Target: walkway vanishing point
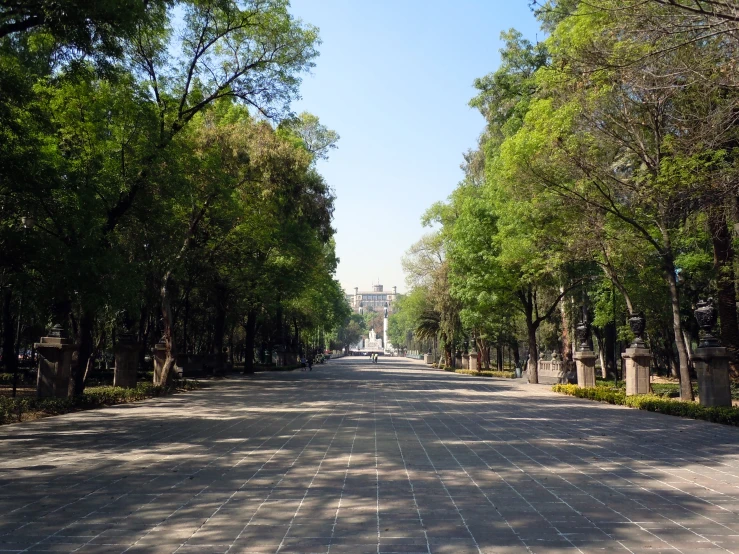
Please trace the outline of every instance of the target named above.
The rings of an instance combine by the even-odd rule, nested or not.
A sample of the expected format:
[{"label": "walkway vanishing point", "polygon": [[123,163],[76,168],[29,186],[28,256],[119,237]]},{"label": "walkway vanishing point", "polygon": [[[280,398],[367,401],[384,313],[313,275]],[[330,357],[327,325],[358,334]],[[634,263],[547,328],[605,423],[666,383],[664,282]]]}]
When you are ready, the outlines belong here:
[{"label": "walkway vanishing point", "polygon": [[377,366],[362,358],[348,358],[317,366],[313,372],[269,373],[230,379],[196,392],[0,428],[0,552],[169,553],[371,553],[680,552],[739,552],[739,429],[590,402],[553,394],[545,387],[512,381],[447,374],[406,359],[382,358]]}]

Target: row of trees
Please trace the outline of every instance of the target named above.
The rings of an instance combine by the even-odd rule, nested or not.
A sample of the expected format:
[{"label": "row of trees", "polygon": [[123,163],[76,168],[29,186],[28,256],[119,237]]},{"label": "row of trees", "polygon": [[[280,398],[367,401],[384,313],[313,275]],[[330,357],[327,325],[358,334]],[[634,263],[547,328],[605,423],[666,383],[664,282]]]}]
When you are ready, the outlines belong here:
[{"label": "row of trees", "polygon": [[209,0],[205,1],[119,0],[40,2],[3,2],[0,7],[0,285],[2,289],[2,351],[5,370],[15,372],[19,353],[53,323],[65,325],[78,346],[72,373],[77,392],[81,392],[96,354],[112,345],[120,327],[128,327],[147,348],[162,338],[168,352],[163,381],[169,376],[178,352],[223,353],[227,346],[245,352],[246,371],[251,370],[255,350],[299,351],[309,343],[317,349],[349,312],[338,281],[331,223],[335,196],[316,170],[316,159],[325,158],[339,137],[310,114],[291,115],[289,102],[297,96],[301,75],[313,66],[319,40],[317,29],[290,16],[287,0]]},{"label": "row of trees", "polygon": [[699,297],[716,296],[722,343],[730,349],[733,379],[739,378],[739,332],[736,301],[736,249],[739,125],[737,9],[730,2],[647,0],[555,0],[533,4],[547,40],[534,45],[514,30],[505,33],[500,69],[474,82],[479,94],[470,102],[487,120],[478,148],[464,155],[465,177],[447,201],[432,205],[423,219],[434,230],[410,249],[404,266],[420,302],[414,302],[413,326],[417,336],[438,336],[449,359],[463,339],[473,340],[489,364],[491,347],[527,351],[529,380],[537,382],[537,360],[542,347],[572,357],[572,331],[584,306],[594,327],[604,373],[614,374],[618,355],[615,342],[631,340],[626,318],[643,311],[656,365],[680,378],[682,398],[692,398],[690,379],[692,350],[698,331],[691,312]]}]

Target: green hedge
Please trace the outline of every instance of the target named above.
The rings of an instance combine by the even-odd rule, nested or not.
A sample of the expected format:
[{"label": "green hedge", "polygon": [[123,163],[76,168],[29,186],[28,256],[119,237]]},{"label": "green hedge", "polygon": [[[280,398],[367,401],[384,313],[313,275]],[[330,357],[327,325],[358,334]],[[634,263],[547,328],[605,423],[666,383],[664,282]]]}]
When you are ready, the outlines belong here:
[{"label": "green hedge", "polygon": [[[19,370],[17,377],[17,382],[19,385],[32,383],[35,384],[36,378],[36,371],[29,371]],[[11,373],[0,373],[0,384],[9,386],[12,385],[15,376]]]},{"label": "green hedge", "polygon": [[277,366],[273,364],[254,364],[254,372],[272,372],[287,371],[291,371],[303,368],[302,364],[299,363],[282,366]]},{"label": "green hedge", "polygon": [[577,397],[604,402],[612,404],[623,405],[639,409],[671,415],[686,417],[731,425],[739,425],[739,407],[703,407],[699,403],[669,399],[653,394],[626,396],[625,392],[606,387],[600,386],[589,388],[581,388],[576,385],[554,385],[553,391]]},{"label": "green hedge", "polygon": [[45,398],[41,399],[25,397],[0,397],[0,424],[23,420],[23,414],[35,413],[41,415],[57,415],[75,411],[95,408],[140,400],[163,395],[179,390],[193,390],[201,387],[198,382],[183,380],[175,380],[172,385],[168,387],[156,386],[150,383],[139,383],[136,388],[128,389],[110,386],[88,387],[81,396],[69,398]]}]

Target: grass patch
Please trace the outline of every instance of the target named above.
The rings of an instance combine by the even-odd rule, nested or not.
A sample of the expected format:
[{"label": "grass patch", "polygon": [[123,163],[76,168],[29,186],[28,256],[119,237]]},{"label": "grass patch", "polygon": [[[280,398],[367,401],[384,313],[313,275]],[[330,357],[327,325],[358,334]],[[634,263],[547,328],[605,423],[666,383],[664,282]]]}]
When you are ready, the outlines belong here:
[{"label": "grass patch", "polygon": [[22,421],[26,419],[36,419],[47,416],[56,415],[135,401],[161,396],[175,392],[193,390],[201,387],[200,382],[184,380],[174,380],[171,385],[166,387],[154,385],[150,383],[140,383],[134,388],[128,389],[110,386],[87,387],[81,396],[68,398],[56,398],[0,397],[0,424]]},{"label": "grass patch", "polygon": [[613,387],[598,386],[590,388],[581,388],[576,385],[554,385],[552,391],[578,397],[618,405],[623,405],[643,410],[730,425],[739,425],[739,407],[704,407],[697,403],[677,400],[668,398],[654,394],[627,396],[624,392]]}]

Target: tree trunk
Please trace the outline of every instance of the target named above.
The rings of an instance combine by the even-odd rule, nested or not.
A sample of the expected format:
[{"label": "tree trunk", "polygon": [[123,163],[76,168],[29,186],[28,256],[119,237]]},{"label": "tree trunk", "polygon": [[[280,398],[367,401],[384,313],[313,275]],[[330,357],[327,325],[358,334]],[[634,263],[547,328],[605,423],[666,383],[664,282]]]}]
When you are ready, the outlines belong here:
[{"label": "tree trunk", "polygon": [[496,362],[497,370],[499,371],[503,371],[503,349],[502,345],[500,343],[496,344]]},{"label": "tree trunk", "polygon": [[717,280],[719,321],[720,325],[720,333],[722,345],[727,348],[730,355],[729,367],[732,380],[739,380],[739,323],[737,318],[736,297],[733,262],[734,254],[731,237],[727,225],[725,212],[721,209],[711,209],[709,213],[708,221],[711,235],[714,253],[714,267]]},{"label": "tree trunk", "polygon": [[594,328],[593,331],[593,335],[595,336],[598,347],[598,353],[601,370],[601,378],[606,379],[607,377],[607,364],[605,356],[606,351],[605,346],[605,331]]},{"label": "tree trunk", "polygon": [[176,362],[176,346],[174,340],[173,320],[171,304],[171,295],[172,281],[171,272],[166,272],[160,292],[162,307],[162,314],[163,336],[166,355],[163,369],[157,383],[156,371],[154,375],[155,385],[165,386],[169,381],[170,375]]},{"label": "tree trunk", "polygon": [[255,310],[250,310],[247,315],[247,319],[245,325],[245,332],[244,347],[245,351],[244,368],[244,373],[249,374],[254,373],[254,348],[256,333],[256,326],[257,314]]},{"label": "tree trunk", "polygon": [[529,383],[536,384],[538,383],[538,350],[536,336],[537,325],[536,327],[527,313],[527,329],[529,353],[528,363],[527,367]]},{"label": "tree trunk", "polygon": [[229,333],[228,351],[228,356],[230,368],[232,372],[234,365],[234,327],[232,326]]},{"label": "tree trunk", "polygon": [[[562,342],[561,359],[565,361],[572,360],[571,324],[566,310],[567,303],[563,301],[560,305],[561,322]],[[560,287],[560,293],[564,292],[564,287]]]},{"label": "tree trunk", "polygon": [[485,369],[490,369],[490,348],[487,340],[481,339],[477,339],[477,346],[479,354],[478,363],[478,367]]},{"label": "tree trunk", "polygon": [[522,303],[527,329],[527,335],[529,354],[527,366],[528,376],[528,382],[532,384],[538,384],[538,349],[536,333],[539,325],[540,319],[534,320],[535,300],[530,286],[526,291],[519,294],[519,298]]},{"label": "tree trunk", "polygon": [[679,364],[675,360],[673,349],[673,342],[669,338],[669,329],[664,334],[664,345],[663,349],[665,364],[665,366],[671,377],[675,378],[679,378]]},{"label": "tree trunk", "polygon": [[452,356],[452,345],[446,340],[444,340],[444,352],[446,359],[446,366],[451,368],[454,367],[454,360]]},{"label": "tree trunk", "polygon": [[693,360],[692,337],[690,331],[686,329],[683,329],[683,337],[686,350],[688,357],[689,362],[692,368]]},{"label": "tree trunk", "polygon": [[516,338],[510,338],[510,346],[512,350],[513,354],[514,363],[516,367],[520,367],[520,360],[519,343]]},{"label": "tree trunk", "polygon": [[141,346],[139,353],[139,367],[141,368],[145,367],[145,359],[148,354],[148,341],[151,327],[148,314],[148,309],[146,307],[142,309],[139,322],[139,331],[138,335]]},{"label": "tree trunk", "polygon": [[604,342],[603,346],[604,350],[605,365],[604,370],[604,378],[612,377],[616,379],[617,373],[617,362],[615,349],[617,334],[617,330],[614,322],[608,322],[604,328]]},{"label": "tree trunk", "polygon": [[94,367],[95,360],[99,355],[105,343],[106,339],[106,333],[104,329],[97,343],[94,347],[86,365],[83,377],[83,386],[86,386],[88,377],[91,371]]},{"label": "tree trunk", "polygon": [[674,343],[677,349],[678,357],[680,384],[680,399],[686,401],[691,401],[694,399],[690,377],[688,356],[683,338],[681,318],[680,317],[680,301],[675,272],[674,261],[670,253],[665,260],[665,276],[669,286],[673,324]]},{"label": "tree trunk", "polygon": [[216,366],[213,371],[223,371],[223,367],[225,362],[223,349],[226,317],[226,289],[218,284],[216,292],[216,300],[214,325],[213,350],[216,356]]},{"label": "tree trunk", "polygon": [[83,309],[78,326],[77,349],[77,363],[72,368],[72,373],[69,388],[70,396],[79,396],[84,392],[85,384],[85,378],[88,367],[88,363],[93,353],[94,345],[93,333],[94,319],[94,315],[92,311]]},{"label": "tree trunk", "polygon": [[183,336],[182,343],[182,347],[186,355],[190,350],[188,347],[189,331],[190,309],[190,294],[191,288],[188,288],[185,297],[184,315],[182,325],[182,332]]},{"label": "tree trunk", "polygon": [[3,300],[3,361],[6,372],[16,374],[18,367],[18,363],[17,356],[14,355],[15,347],[15,341],[12,311],[12,289],[8,286],[4,289]]}]

